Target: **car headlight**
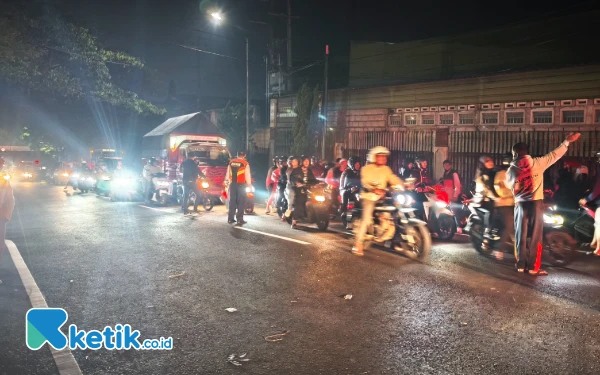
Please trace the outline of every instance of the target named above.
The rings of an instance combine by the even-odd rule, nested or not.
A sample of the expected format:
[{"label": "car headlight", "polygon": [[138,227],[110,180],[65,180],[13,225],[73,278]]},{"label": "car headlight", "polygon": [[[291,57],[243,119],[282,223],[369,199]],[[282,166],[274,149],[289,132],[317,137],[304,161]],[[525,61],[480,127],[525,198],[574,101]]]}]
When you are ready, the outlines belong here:
[{"label": "car headlight", "polygon": [[444,208],[448,207],[448,203],[447,203],[444,201],[437,200],[436,202],[436,206],[440,208]]},{"label": "car headlight", "polygon": [[208,189],[210,185],[209,184],[209,183],[205,181],[201,183],[202,188],[207,189]]},{"label": "car headlight", "polygon": [[251,193],[255,192],[255,188],[252,186],[248,187],[246,187],[246,193]]},{"label": "car headlight", "polygon": [[561,215],[557,215],[545,214],[543,215],[544,223],[554,225],[556,225],[560,226],[564,224],[564,219]]},{"label": "car headlight", "polygon": [[326,200],[325,196],[321,195],[317,195],[316,197],[315,195],[315,200],[318,202],[324,202]]}]

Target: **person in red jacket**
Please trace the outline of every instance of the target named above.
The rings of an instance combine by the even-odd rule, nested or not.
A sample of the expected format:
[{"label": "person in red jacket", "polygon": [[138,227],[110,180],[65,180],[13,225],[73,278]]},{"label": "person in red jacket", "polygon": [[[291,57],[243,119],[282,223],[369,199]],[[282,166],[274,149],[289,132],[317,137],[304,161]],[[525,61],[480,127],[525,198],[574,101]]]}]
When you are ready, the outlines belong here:
[{"label": "person in red jacket", "polygon": [[277,188],[278,184],[281,174],[282,168],[284,164],[284,160],[277,156],[276,164],[277,166],[267,178],[267,185],[268,187],[270,182],[272,189],[269,196],[267,203],[266,214],[270,214],[270,213],[273,208],[273,204],[275,197],[277,193]]}]

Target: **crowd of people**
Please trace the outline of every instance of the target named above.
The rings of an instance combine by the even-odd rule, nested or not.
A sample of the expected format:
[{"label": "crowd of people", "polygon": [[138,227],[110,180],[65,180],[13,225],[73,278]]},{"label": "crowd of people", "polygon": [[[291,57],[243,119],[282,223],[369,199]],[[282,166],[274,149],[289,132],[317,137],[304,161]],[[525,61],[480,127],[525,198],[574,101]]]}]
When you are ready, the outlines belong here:
[{"label": "crowd of people", "polygon": [[[541,257],[543,237],[543,198],[549,187],[556,196],[556,203],[570,208],[580,204],[592,204],[597,207],[593,252],[600,257],[600,177],[593,188],[586,167],[566,163],[556,184],[544,173],[567,152],[569,144],[578,141],[580,134],[570,134],[560,146],[548,154],[537,158],[530,156],[528,145],[521,143],[515,144],[511,152],[503,157],[501,165],[497,166],[490,156],[480,157],[474,181],[475,192],[483,197],[481,208],[485,213],[485,238],[497,240],[504,246],[511,246],[511,234],[515,236],[514,243],[517,271],[534,275],[547,275],[546,271],[541,268]],[[276,157],[267,176],[266,184],[269,195],[266,214],[274,212],[275,197],[278,190],[284,191],[288,204],[284,217],[293,216],[293,228],[304,212],[296,212],[295,207],[303,207],[299,199],[304,199],[300,188],[318,180],[326,182],[334,197],[341,196],[338,212],[342,215],[347,208],[349,197],[360,188],[363,216],[352,251],[355,255],[363,255],[363,243],[366,229],[371,222],[374,205],[385,193],[388,188],[394,185],[404,185],[404,181],[410,180],[412,184],[430,186],[436,183],[432,178],[428,161],[422,158],[404,160],[396,176],[387,164],[391,152],[382,146],[370,150],[367,160],[367,166],[363,166],[359,158],[337,159],[332,163],[320,161],[315,157]],[[444,172],[437,182],[445,192],[451,202],[461,202],[463,189],[460,173],[454,169],[451,160],[443,160]],[[505,229],[499,234],[494,231],[491,221],[496,213],[502,217]],[[599,153],[596,177],[600,175],[600,157]],[[334,198],[333,203],[337,204],[338,200]]]}]

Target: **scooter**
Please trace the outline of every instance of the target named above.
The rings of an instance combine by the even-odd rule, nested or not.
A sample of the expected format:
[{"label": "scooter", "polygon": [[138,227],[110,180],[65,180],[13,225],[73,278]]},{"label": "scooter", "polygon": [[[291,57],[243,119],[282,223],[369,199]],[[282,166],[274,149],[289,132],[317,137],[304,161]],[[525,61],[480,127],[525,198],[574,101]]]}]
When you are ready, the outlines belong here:
[{"label": "scooter", "polygon": [[450,201],[448,196],[441,185],[437,185],[434,187],[427,186],[423,184],[419,184],[416,191],[413,194],[413,201],[419,213],[420,218],[427,223],[430,232],[436,234],[439,239],[444,240],[451,240],[457,232],[457,225],[455,215],[450,207]]},{"label": "scooter", "polygon": [[[375,207],[373,215],[373,224],[368,227],[365,244],[365,248],[369,248],[374,243],[394,250],[410,258],[424,261],[428,258],[431,248],[431,236],[426,223],[415,216],[416,208],[413,207],[413,196],[402,191],[394,190],[390,197],[386,196],[378,201]],[[355,236],[360,227],[362,218],[362,208],[360,195],[352,211],[352,217],[347,229],[353,229]]]},{"label": "scooter", "polygon": [[76,173],[71,176],[72,184],[74,190],[77,189],[81,191],[79,192],[86,193],[94,189],[96,182],[96,180],[92,177],[90,173],[84,172],[86,173]]},{"label": "scooter", "polygon": [[[205,178],[198,178],[196,181],[199,196],[196,196],[196,193],[192,191],[189,195],[188,200],[188,207],[195,204],[197,202],[202,204],[203,208],[207,211],[211,211],[214,207],[214,203],[209,194],[210,184]],[[177,203],[182,205],[183,197],[183,188],[184,187],[180,186],[177,191]]]},{"label": "scooter", "polygon": [[112,176],[110,174],[106,173],[100,173],[97,175],[96,182],[95,191],[97,195],[106,197],[110,196],[111,186],[111,180]]},{"label": "scooter", "polygon": [[156,196],[156,200],[159,204],[164,206],[168,204],[172,199],[176,199],[176,193],[177,185],[169,181],[166,173],[157,173],[153,175],[152,180],[153,196]]},{"label": "scooter", "polygon": [[[558,214],[554,211],[554,207],[550,206],[545,209],[543,218],[544,222],[544,259],[554,266],[564,267],[571,263],[575,256],[575,241],[571,235],[564,231],[564,217]],[[471,243],[477,252],[488,257],[495,251],[499,251],[507,253],[514,253],[514,236],[511,236],[512,246],[508,247],[500,243],[499,239],[504,229],[503,221],[501,216],[497,214],[492,219],[493,232],[497,234],[497,239],[489,239],[484,237],[485,228],[484,223],[484,216],[480,209],[481,197],[476,195],[469,201],[469,207],[471,214],[465,227],[464,232],[469,234]]]},{"label": "scooter", "polygon": [[[301,188],[301,192],[296,194],[296,205],[305,205],[306,218],[307,222],[312,224],[316,223],[318,228],[323,231],[327,230],[330,218],[330,212],[332,204],[330,196],[326,191],[327,185],[326,183],[318,183],[312,186],[306,185]],[[292,223],[293,214],[286,218],[288,225]]]}]

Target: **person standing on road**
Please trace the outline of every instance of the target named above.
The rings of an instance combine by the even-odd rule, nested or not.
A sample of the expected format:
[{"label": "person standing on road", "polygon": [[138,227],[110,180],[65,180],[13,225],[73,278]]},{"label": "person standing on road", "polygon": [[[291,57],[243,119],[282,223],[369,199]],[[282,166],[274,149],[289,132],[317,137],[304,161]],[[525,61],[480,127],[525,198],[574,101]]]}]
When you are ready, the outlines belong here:
[{"label": "person standing on road", "polygon": [[[15,202],[11,185],[9,179],[5,179],[4,176],[10,176],[7,174],[5,175],[3,174],[0,180],[0,260],[2,255],[6,249],[5,237],[6,233],[6,225],[11,219],[14,208]],[[1,172],[4,165],[4,159],[0,157],[0,170]]]},{"label": "person standing on road", "polygon": [[373,223],[373,214],[376,202],[386,195],[386,189],[390,186],[394,186],[403,185],[403,181],[397,176],[393,172],[387,165],[388,158],[391,153],[387,148],[379,146],[370,150],[368,157],[369,164],[360,169],[360,173],[362,188],[361,192],[362,216],[356,238],[355,246],[351,249],[353,254],[359,256],[364,255],[364,241],[368,228]]},{"label": "person standing on road", "polygon": [[279,190],[279,182],[284,164],[285,162],[283,158],[278,156],[276,159],[276,163],[277,167],[272,171],[271,175],[267,176],[267,179],[269,179],[272,186],[271,192],[267,201],[267,205],[266,212],[267,215],[271,213],[272,211],[277,212],[277,208],[272,206],[273,204],[277,205],[277,202],[275,202],[275,199]]},{"label": "person standing on road", "polygon": [[597,152],[595,156],[596,158],[596,182],[594,187],[591,193],[585,198],[580,200],[579,203],[581,205],[587,205],[590,201],[594,204],[596,208],[595,215],[595,229],[594,236],[593,240],[590,245],[594,249],[593,254],[600,257],[600,152]]},{"label": "person standing on road", "polygon": [[266,175],[266,187],[268,199],[267,197],[267,203],[266,207],[265,214],[270,214],[271,209],[271,205],[269,202],[273,203],[271,197],[273,196],[275,189],[276,184],[274,184],[271,177],[274,170],[278,169],[277,164],[278,156],[275,156],[272,161],[272,164],[268,170],[267,174]]},{"label": "person standing on road", "polygon": [[182,200],[182,208],[184,215],[189,215],[189,199],[191,192],[195,193],[196,198],[194,201],[194,212],[198,212],[198,203],[200,195],[197,185],[197,180],[200,175],[200,172],[197,164],[192,157],[191,153],[187,153],[187,159],[181,164],[182,172],[183,197]]},{"label": "person standing on road", "polygon": [[[543,185],[543,172],[566,154],[569,144],[578,140],[581,134],[577,133],[570,133],[559,147],[543,157],[533,158],[529,155],[529,148],[527,144],[520,142],[514,145],[512,150],[514,158],[507,172],[506,179],[506,184],[513,192],[515,199],[515,252],[517,256],[516,270],[522,273],[526,271],[531,275],[547,275],[546,271],[541,269],[541,261],[543,246],[543,214],[544,210],[543,201],[544,196]],[[531,237],[530,246],[526,246],[528,237]],[[527,233],[532,230],[531,236]]]},{"label": "person standing on road", "polygon": [[237,221],[237,225],[240,226],[246,223],[243,219],[246,200],[246,188],[251,186],[251,173],[249,164],[246,160],[246,153],[243,151],[238,151],[236,158],[230,161],[227,170],[226,179],[225,183],[229,188],[229,204],[228,223],[231,224]]},{"label": "person standing on road", "polygon": [[462,191],[462,185],[461,187],[460,177],[457,171],[452,168],[452,162],[449,160],[444,160],[443,165],[444,171],[443,175],[440,180],[440,182],[444,187],[444,189],[448,196],[450,202],[458,202],[459,198]]},{"label": "person standing on road", "polygon": [[154,186],[153,179],[154,175],[162,171],[158,165],[158,161],[154,158],[150,158],[146,166],[144,166],[142,176],[143,174],[143,187],[144,193],[145,203],[148,204],[152,201],[152,198],[154,194]]}]

